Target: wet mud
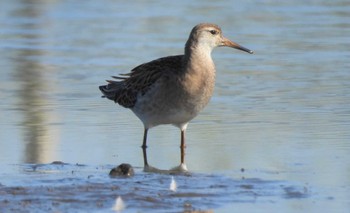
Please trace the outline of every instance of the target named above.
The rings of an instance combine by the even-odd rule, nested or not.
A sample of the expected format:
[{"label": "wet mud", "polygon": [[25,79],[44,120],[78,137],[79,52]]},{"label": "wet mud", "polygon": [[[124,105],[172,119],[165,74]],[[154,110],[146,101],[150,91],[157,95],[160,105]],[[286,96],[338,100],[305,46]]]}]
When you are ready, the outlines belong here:
[{"label": "wet mud", "polygon": [[236,179],[217,174],[205,174],[187,173],[183,175],[173,175],[143,172],[142,168],[134,168],[135,172],[133,176],[110,177],[109,172],[114,166],[110,165],[102,166],[92,166],[59,162],[54,162],[50,164],[39,164],[16,165],[20,171],[18,175],[2,180],[0,187],[0,209],[4,212],[114,212],[134,212],[138,211],[153,212],[212,212],[230,203],[240,203],[275,202],[282,199],[303,199],[312,195],[306,186],[292,184],[287,182],[240,177]]}]

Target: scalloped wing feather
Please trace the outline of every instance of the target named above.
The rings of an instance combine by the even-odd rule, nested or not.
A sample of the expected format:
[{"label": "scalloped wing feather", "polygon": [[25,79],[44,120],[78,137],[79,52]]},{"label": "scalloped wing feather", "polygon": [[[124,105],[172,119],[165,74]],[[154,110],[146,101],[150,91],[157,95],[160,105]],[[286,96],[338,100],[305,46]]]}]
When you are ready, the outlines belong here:
[{"label": "scalloped wing feather", "polygon": [[130,73],[122,74],[118,76],[113,76],[111,77],[117,80],[107,80],[108,84],[99,87],[104,96],[105,97],[116,102],[124,107],[129,108],[133,108],[137,100],[137,97],[139,94],[144,95],[151,87],[157,80],[161,79],[164,74],[168,72],[180,72],[182,67],[182,59],[183,55],[178,55],[176,56],[170,56],[162,58],[157,59],[147,63],[142,64],[132,69]]}]

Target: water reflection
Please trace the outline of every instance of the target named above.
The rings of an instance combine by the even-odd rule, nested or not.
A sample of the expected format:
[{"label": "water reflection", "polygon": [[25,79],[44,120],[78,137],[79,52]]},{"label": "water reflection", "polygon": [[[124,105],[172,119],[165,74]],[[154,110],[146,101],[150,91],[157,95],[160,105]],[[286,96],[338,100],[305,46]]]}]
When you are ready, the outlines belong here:
[{"label": "water reflection", "polygon": [[[285,188],[273,198],[265,196],[271,204],[265,211],[270,212],[278,206],[283,212],[294,211],[296,206],[303,212],[320,212],[349,209],[349,180],[350,133],[349,89],[350,75],[349,16],[350,4],[342,0],[329,1],[323,0],[306,3],[302,1],[204,1],[198,2],[174,1],[165,5],[159,1],[120,2],[111,0],[97,1],[87,1],[78,5],[77,1],[18,0],[14,1],[0,1],[0,23],[2,27],[0,35],[0,46],[2,50],[0,80],[0,157],[1,163],[0,186],[16,180],[20,187],[29,177],[27,173],[18,175],[17,167],[10,169],[3,166],[26,162],[38,163],[59,160],[70,163],[80,163],[89,165],[130,163],[134,166],[142,166],[142,157],[140,147],[142,126],[132,112],[102,100],[97,88],[108,76],[126,72],[136,65],[158,57],[181,53],[191,27],[199,22],[205,21],[219,23],[227,37],[248,45],[257,52],[253,58],[228,49],[218,49],[212,53],[218,70],[216,92],[208,107],[189,125],[188,167],[193,172],[216,173],[221,172],[231,176],[240,184],[240,177],[290,182],[306,183],[311,192],[310,196],[302,200],[294,198],[304,189],[296,191]],[[178,131],[172,126],[161,126],[153,129],[150,138],[149,161],[159,168],[170,168],[178,163]],[[234,191],[227,198],[242,198],[241,192],[257,192],[261,195],[270,195],[269,190],[280,185],[249,184],[239,185],[227,185]],[[184,178],[183,183],[176,177],[180,189],[193,189],[194,193],[209,192],[216,189],[203,184],[202,175],[199,179]],[[239,208],[249,212],[266,207],[264,203],[255,202],[254,196],[234,202],[226,212]],[[136,178],[147,185],[145,192],[154,192],[160,182],[168,189],[169,178],[160,181],[154,177],[147,182],[137,173]],[[70,166],[63,175],[48,176],[44,181],[53,178],[52,183],[60,183],[64,177],[71,181],[72,170]],[[106,177],[107,171],[99,168],[83,175],[76,181],[84,183],[89,175]],[[139,193],[125,198],[126,203],[140,204]],[[213,178],[220,196],[226,196],[219,179]],[[116,182],[100,178],[97,185],[104,187],[106,182],[114,186]],[[18,206],[18,200],[9,197],[11,207]],[[201,198],[197,205],[204,209],[206,200]],[[125,192],[135,185],[133,179],[125,188]],[[100,199],[103,193],[94,194],[91,190],[91,197]],[[117,196],[113,196],[105,205],[110,207]],[[173,200],[166,198],[156,203],[162,204]],[[118,193],[109,189],[101,190],[106,193]],[[193,187],[192,183],[198,183],[198,189]],[[233,200],[224,200],[226,205]],[[288,197],[287,202],[280,197]],[[77,196],[82,194],[76,189]],[[40,172],[39,181],[43,178]]]},{"label": "water reflection", "polygon": [[54,112],[48,107],[52,104],[46,95],[52,90],[52,85],[49,78],[46,78],[45,73],[51,70],[48,67],[41,63],[40,59],[49,53],[38,48],[42,39],[40,34],[35,32],[39,30],[46,30],[44,26],[39,22],[34,20],[42,20],[42,10],[32,1],[24,1],[21,5],[22,7],[15,11],[13,15],[24,20],[18,27],[23,33],[19,34],[21,45],[29,46],[26,48],[21,48],[17,50],[13,60],[15,65],[15,77],[19,84],[20,88],[17,95],[19,99],[18,107],[23,114],[23,119],[22,123],[24,132],[24,139],[25,147],[23,161],[29,163],[39,163],[48,162],[54,160],[55,147],[58,142],[58,130],[56,126],[47,124],[53,122],[58,119]]}]

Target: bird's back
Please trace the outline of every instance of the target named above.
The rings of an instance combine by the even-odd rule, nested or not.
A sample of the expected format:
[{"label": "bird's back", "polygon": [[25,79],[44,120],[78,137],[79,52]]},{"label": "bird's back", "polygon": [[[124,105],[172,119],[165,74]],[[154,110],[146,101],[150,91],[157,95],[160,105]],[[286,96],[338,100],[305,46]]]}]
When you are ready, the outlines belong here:
[{"label": "bird's back", "polygon": [[182,72],[183,68],[183,55],[178,55],[174,56],[170,56],[157,59],[140,65],[132,69],[130,73],[119,75],[121,76],[112,76],[115,80],[107,80],[108,84],[99,87],[104,96],[105,97],[116,102],[124,107],[129,108],[133,108],[136,103],[138,95],[144,96],[148,90],[160,79],[172,74]]}]

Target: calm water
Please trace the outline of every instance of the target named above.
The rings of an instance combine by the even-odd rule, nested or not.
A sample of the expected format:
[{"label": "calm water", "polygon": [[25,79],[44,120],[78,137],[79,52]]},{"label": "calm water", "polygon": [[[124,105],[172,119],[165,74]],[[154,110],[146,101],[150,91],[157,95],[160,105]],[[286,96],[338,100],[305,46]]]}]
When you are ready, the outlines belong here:
[{"label": "calm water", "polygon": [[[127,195],[127,189],[120,189],[129,210],[133,212],[144,209],[181,211],[191,205],[191,209],[212,209],[216,212],[229,212],[234,209],[244,212],[271,212],[278,208],[280,212],[347,212],[350,208],[350,4],[344,0],[292,1],[153,1],[134,3],[122,1],[49,1],[20,0],[0,2],[0,68],[0,191],[4,198],[0,200],[0,207],[9,210],[24,198],[13,199],[13,195],[4,193],[6,187],[23,186],[33,194],[41,194],[36,187],[49,183],[64,191],[61,187],[82,182],[88,186],[109,186],[115,184],[142,182],[139,193]],[[127,72],[138,64],[163,56],[181,54],[188,35],[193,26],[201,22],[212,22],[221,25],[225,36],[255,51],[254,56],[228,48],[216,48],[212,54],[218,70],[215,94],[207,108],[190,123],[188,130],[187,166],[194,174],[191,178],[178,177],[179,191],[173,195],[163,191],[162,184],[168,185],[169,176],[144,174],[141,170],[142,162],[141,144],[143,129],[141,122],[130,111],[101,98],[98,88],[109,76]],[[149,160],[152,165],[166,169],[179,164],[179,130],[171,126],[160,126],[149,131]],[[132,180],[111,180],[105,176],[111,166],[125,162],[136,166],[138,175]],[[99,198],[103,204],[90,207],[72,201],[73,205],[64,207],[64,211],[88,208],[103,211],[108,209],[118,192]],[[108,190],[102,188],[82,199],[88,200]],[[47,163],[59,160],[69,164],[56,168]],[[70,170],[79,171],[78,180],[70,181]],[[28,169],[42,164],[43,172],[28,172]],[[22,207],[40,210],[41,206],[33,203]],[[81,198],[82,191],[76,188],[74,198]],[[146,197],[165,196],[153,202]],[[94,174],[98,178],[86,181],[85,177]],[[160,190],[159,194],[147,194],[155,188]],[[60,209],[63,205],[52,205],[51,210]],[[77,168],[76,163],[87,165]]]}]

